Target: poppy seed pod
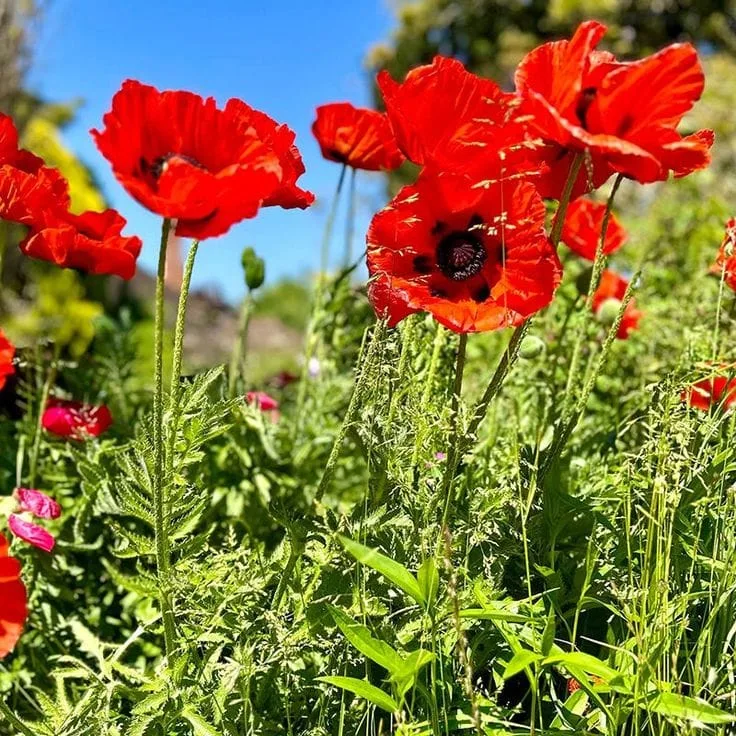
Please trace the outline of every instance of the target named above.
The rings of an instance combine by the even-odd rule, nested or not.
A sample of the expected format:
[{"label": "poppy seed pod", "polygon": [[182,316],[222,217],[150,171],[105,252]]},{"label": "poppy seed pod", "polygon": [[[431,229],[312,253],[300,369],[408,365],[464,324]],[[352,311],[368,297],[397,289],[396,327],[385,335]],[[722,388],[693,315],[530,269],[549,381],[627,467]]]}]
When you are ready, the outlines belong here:
[{"label": "poppy seed pod", "polygon": [[246,247],[243,252],[241,260],[245,275],[245,279],[248,289],[252,291],[258,289],[263,283],[265,279],[265,263],[263,259],[258,256],[252,247]]},{"label": "poppy seed pod", "polygon": [[544,341],[539,337],[532,335],[528,335],[523,339],[519,348],[519,356],[524,359],[534,359],[544,354],[546,347]]}]

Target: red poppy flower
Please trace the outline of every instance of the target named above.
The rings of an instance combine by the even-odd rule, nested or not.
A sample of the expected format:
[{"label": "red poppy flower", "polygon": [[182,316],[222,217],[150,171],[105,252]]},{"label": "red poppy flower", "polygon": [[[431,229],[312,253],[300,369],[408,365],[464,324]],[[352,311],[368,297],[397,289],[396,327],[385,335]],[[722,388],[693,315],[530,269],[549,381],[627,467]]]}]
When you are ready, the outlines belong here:
[{"label": "red poppy flower", "polygon": [[80,402],[50,398],[42,417],[42,427],[48,431],[59,436],[79,440],[89,436],[98,436],[108,429],[112,422],[112,416],[108,407],[104,405],[99,406],[84,404]]},{"label": "red poppy flower", "polygon": [[13,649],[21,634],[27,615],[27,596],[25,587],[20,578],[21,569],[18,560],[8,555],[8,542],[4,535],[0,532],[0,659],[5,657]]},{"label": "red poppy flower", "polygon": [[294,134],[239,100],[230,100],[221,111],[214,101],[186,91],[161,91],[136,81],[127,80],[113,98],[111,111],[104,116],[104,130],[92,132],[99,149],[112,165],[114,174],[130,195],[150,210],[162,216],[178,220],[177,235],[202,239],[223,234],[235,223],[255,216],[263,203],[297,207],[299,198],[306,206],[311,195],[296,188],[295,180],[303,171],[300,158],[293,146]]},{"label": "red poppy flower", "polygon": [[736,291],[736,218],[732,218],[727,221],[726,226],[725,234],[717,255],[715,263],[711,267],[710,272],[720,277],[723,273],[724,282],[733,290]]},{"label": "red poppy flower", "polygon": [[485,331],[516,325],[549,303],[561,279],[561,265],[544,231],[544,206],[531,183],[520,181],[499,182],[483,187],[474,186],[466,177],[449,174],[436,176],[425,170],[415,185],[404,187],[389,205],[373,218],[368,234],[369,297],[378,315],[386,317],[392,326],[409,314],[419,311],[429,311],[438,322],[457,332]]},{"label": "red poppy flower", "polygon": [[254,405],[263,411],[273,411],[279,409],[279,402],[275,399],[264,392],[258,391],[247,392],[246,396],[248,403]]},{"label": "red poppy flower", "polygon": [[[592,308],[594,313],[600,315],[602,310],[607,309],[607,305],[611,304],[611,311],[616,314],[625,295],[629,282],[613,271],[609,270],[604,270],[601,275],[600,282],[592,298]],[[627,305],[617,332],[617,339],[627,339],[632,331],[636,329],[644,313],[636,308],[633,297]]]},{"label": "red poppy flower", "polygon": [[696,382],[688,391],[683,392],[682,399],[691,406],[706,411],[715,406],[730,407],[736,400],[736,379],[729,379],[723,376],[719,376]]},{"label": "red poppy flower", "polygon": [[375,171],[396,169],[401,165],[404,159],[396,144],[387,116],[374,110],[356,107],[346,102],[328,104],[317,107],[317,116],[312,126],[312,131],[319,144],[323,157],[331,161],[345,164],[354,168]]},{"label": "red poppy flower", "polygon": [[480,180],[539,174],[539,159],[536,149],[538,145],[529,134],[524,101],[516,95],[505,93],[493,81],[479,77],[467,71],[460,62],[454,59],[436,56],[431,65],[420,66],[410,71],[403,83],[395,82],[386,70],[379,73],[377,80],[398,145],[409,160],[420,165],[432,164],[443,171],[455,171],[474,174]]},{"label": "red poppy flower", "polygon": [[614,171],[643,183],[666,179],[671,171],[677,178],[709,165],[713,131],[703,130],[683,138],[676,129],[683,117],[700,97],[705,81],[695,48],[689,44],[674,44],[655,54],[635,62],[619,63],[611,54],[594,50],[607,28],[601,23],[590,21],[580,25],[571,39],[543,44],[528,54],[518,67],[515,78],[518,91],[529,103],[534,119],[533,127],[547,144],[545,159],[551,169],[540,183],[540,192],[547,197],[559,198],[575,152],[587,151],[590,157],[589,166],[583,166],[573,191],[574,196],[601,185]]},{"label": "red poppy flower", "polygon": [[724,376],[714,376],[697,382],[683,392],[681,396],[682,400],[691,406],[707,412],[711,407],[718,406],[728,408],[736,402],[736,378],[728,378]]},{"label": "red poppy flower", "polygon": [[4,387],[8,377],[14,374],[15,371],[13,363],[15,352],[15,348],[0,329],[0,390]]},{"label": "red poppy flower", "polygon": [[32,226],[37,224],[38,220],[52,213],[65,211],[69,206],[70,200],[67,182],[58,170],[45,166],[42,159],[29,152],[18,147],[18,134],[12,119],[5,115],[0,114],[0,218]]},{"label": "red poppy flower", "polygon": [[78,216],[67,212],[60,216],[47,218],[47,224],[31,230],[29,235],[20,245],[21,251],[31,257],[51,262],[62,267],[79,269],[92,274],[113,274],[127,280],[135,276],[136,262],[142,248],[142,243],[139,237],[121,235],[126,221],[116,210],[110,209],[103,212],[86,212]]},{"label": "red poppy flower", "polygon": [[[579,255],[589,260],[595,260],[597,248],[600,241],[606,208],[605,204],[592,201],[584,198],[580,198],[570,203],[566,213],[561,236],[562,241],[572,250]],[[612,212],[609,219],[603,251],[604,255],[609,255],[620,248],[627,240],[627,233]]]}]

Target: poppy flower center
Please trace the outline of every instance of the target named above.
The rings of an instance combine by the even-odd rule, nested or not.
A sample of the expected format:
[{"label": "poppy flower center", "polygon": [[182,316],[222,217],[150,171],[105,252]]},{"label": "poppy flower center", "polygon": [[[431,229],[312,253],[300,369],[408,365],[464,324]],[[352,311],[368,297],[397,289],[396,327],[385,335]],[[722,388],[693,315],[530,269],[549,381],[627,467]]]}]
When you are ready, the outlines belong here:
[{"label": "poppy flower center", "polygon": [[152,177],[156,180],[166,171],[171,161],[179,161],[187,163],[197,168],[203,169],[207,168],[194,158],[184,154],[174,153],[168,153],[155,159],[150,166],[149,170]]},{"label": "poppy flower center", "polygon": [[583,128],[587,130],[587,114],[588,110],[595,98],[597,91],[595,87],[590,87],[582,90],[576,109],[576,114]]},{"label": "poppy flower center", "polygon": [[442,273],[449,278],[456,281],[462,281],[470,278],[480,272],[487,257],[487,253],[482,241],[476,234],[468,231],[454,231],[445,236],[438,244],[436,252],[436,258],[437,264]]}]

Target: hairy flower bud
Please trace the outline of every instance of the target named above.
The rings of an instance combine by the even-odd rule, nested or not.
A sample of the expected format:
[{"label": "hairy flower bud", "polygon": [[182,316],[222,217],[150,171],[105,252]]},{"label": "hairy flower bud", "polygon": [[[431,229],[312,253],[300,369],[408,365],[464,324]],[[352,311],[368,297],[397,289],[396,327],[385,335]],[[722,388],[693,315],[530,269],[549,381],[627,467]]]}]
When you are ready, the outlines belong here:
[{"label": "hairy flower bud", "polygon": [[254,290],[259,288],[263,283],[265,279],[265,263],[263,259],[258,256],[252,247],[246,247],[243,252],[242,257],[242,263],[245,275],[245,280],[249,290]]}]

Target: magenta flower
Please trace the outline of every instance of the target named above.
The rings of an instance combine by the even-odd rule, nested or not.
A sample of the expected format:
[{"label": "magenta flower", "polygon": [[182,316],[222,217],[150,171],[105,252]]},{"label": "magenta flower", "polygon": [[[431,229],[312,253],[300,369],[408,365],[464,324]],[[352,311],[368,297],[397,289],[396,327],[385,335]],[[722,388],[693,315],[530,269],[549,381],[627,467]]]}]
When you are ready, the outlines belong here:
[{"label": "magenta flower", "polygon": [[108,407],[104,405],[99,406],[84,404],[80,402],[63,400],[51,397],[48,402],[42,418],[42,427],[52,433],[60,436],[77,440],[81,440],[89,436],[98,436],[108,429],[113,420],[111,413]]},{"label": "magenta flower", "polygon": [[22,488],[16,488],[13,495],[18,502],[20,512],[29,512],[37,517],[48,519],[57,519],[61,514],[61,508],[57,502],[46,494],[39,490]]},{"label": "magenta flower", "polygon": [[17,514],[11,513],[8,517],[8,525],[12,533],[19,538],[47,552],[51,552],[55,545],[55,539],[50,533],[38,525],[24,519]]},{"label": "magenta flower", "polygon": [[256,406],[263,411],[273,411],[279,409],[279,402],[275,399],[264,392],[258,391],[248,392],[246,396],[248,403]]}]

